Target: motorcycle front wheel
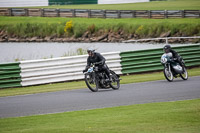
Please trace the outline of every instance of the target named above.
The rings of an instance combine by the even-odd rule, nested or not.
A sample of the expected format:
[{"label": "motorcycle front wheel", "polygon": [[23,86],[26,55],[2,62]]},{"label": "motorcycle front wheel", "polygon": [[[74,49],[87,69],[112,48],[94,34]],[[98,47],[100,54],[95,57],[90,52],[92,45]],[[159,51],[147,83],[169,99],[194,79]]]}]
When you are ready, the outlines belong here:
[{"label": "motorcycle front wheel", "polygon": [[120,86],[120,82],[119,78],[115,72],[114,71],[110,71],[111,76],[110,74],[110,76],[112,81],[111,81],[110,85],[112,89],[117,90],[118,90]]},{"label": "motorcycle front wheel", "polygon": [[180,76],[183,80],[187,80],[188,78],[188,73],[185,67],[183,67],[184,72],[181,74],[180,75]]},{"label": "motorcycle front wheel", "polygon": [[99,87],[97,86],[99,86],[98,82],[95,77],[95,74],[93,73],[86,73],[85,76],[85,82],[88,88],[93,92],[97,92]]},{"label": "motorcycle front wheel", "polygon": [[165,67],[163,71],[164,73],[165,78],[170,82],[172,82],[174,77],[173,78],[173,74],[169,68]]}]

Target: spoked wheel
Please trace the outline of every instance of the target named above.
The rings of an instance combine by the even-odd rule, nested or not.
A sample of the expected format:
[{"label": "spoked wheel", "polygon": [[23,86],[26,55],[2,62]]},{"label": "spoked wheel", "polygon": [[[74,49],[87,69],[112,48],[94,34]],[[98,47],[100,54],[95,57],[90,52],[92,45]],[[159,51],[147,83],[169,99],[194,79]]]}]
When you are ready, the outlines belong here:
[{"label": "spoked wheel", "polygon": [[173,76],[173,75],[170,69],[165,67],[163,73],[164,71],[164,75],[166,79],[170,82],[172,82],[174,77]]},{"label": "spoked wheel", "polygon": [[188,73],[185,67],[183,67],[184,72],[181,74],[180,75],[180,76],[183,80],[187,80],[188,78]]},{"label": "spoked wheel", "polygon": [[97,92],[98,91],[98,87],[99,85],[95,77],[94,73],[86,73],[85,76],[85,82],[89,89],[93,92]]},{"label": "spoked wheel", "polygon": [[112,80],[110,84],[110,85],[114,90],[118,90],[120,86],[120,82],[119,78],[115,72],[111,70],[110,71],[110,77]]}]

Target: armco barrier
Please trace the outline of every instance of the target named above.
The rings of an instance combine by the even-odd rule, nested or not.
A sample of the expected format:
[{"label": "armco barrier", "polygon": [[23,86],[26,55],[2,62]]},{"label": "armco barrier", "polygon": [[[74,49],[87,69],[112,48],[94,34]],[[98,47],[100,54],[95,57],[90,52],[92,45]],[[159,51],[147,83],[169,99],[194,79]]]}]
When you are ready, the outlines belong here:
[{"label": "armco barrier", "polygon": [[[85,68],[88,55],[80,55],[82,56],[77,56],[58,58],[48,59],[28,61],[21,61],[20,64],[21,69],[21,73],[22,83],[21,81],[22,86],[26,86],[33,85],[49,83],[56,82],[60,82],[72,80],[77,80],[85,78],[82,72]],[[106,53],[102,55],[108,60],[106,61],[109,67],[110,68],[116,72],[116,73],[121,74],[121,68],[119,52],[114,52],[110,53]]]},{"label": "armco barrier", "polygon": [[[82,56],[62,57],[61,58],[45,59],[37,60],[23,61],[15,63],[0,64],[0,88],[14,87],[35,85],[49,83],[60,82],[74,80],[79,80],[84,78],[82,71],[85,67],[86,65],[87,55],[80,55]],[[108,66],[118,74],[122,74],[121,72],[120,55],[119,57],[120,52],[111,52],[109,53],[103,53],[103,56],[106,58]]]},{"label": "armco barrier", "polygon": [[8,63],[6,64],[0,64],[0,88],[14,87],[18,87],[21,86],[20,82],[21,84],[20,70],[19,63]]},{"label": "armco barrier", "polygon": [[[59,58],[45,59],[37,60],[23,61],[16,63],[0,64],[0,88],[26,86],[44,84],[48,83],[61,82],[73,80],[79,80],[84,78],[82,71],[86,65],[87,55],[80,55],[82,56],[63,57]],[[164,69],[160,62],[161,55],[163,54],[163,50],[161,49],[154,49],[134,51],[124,52],[117,52],[103,53],[103,56],[107,59],[106,63],[108,64],[109,68],[113,70],[118,74],[125,74],[142,72],[157,71]],[[200,45],[191,45],[189,46],[173,47],[184,59],[187,67],[196,66],[200,66]]]},{"label": "armco barrier", "polygon": [[[122,72],[123,74],[134,73],[142,72],[155,71],[162,70],[163,68],[163,67],[160,62],[161,55],[163,54],[163,49],[148,49],[150,50],[146,50],[134,51],[124,52],[120,53],[121,59],[122,68]],[[200,45],[190,45],[192,46],[173,47],[184,59],[186,63],[186,66],[196,66],[200,65]]]}]

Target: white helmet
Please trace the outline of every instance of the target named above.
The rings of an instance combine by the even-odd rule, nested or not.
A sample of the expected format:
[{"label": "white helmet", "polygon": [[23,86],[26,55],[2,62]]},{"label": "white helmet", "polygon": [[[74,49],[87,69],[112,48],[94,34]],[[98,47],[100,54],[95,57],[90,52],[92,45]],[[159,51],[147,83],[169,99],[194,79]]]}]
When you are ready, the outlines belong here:
[{"label": "white helmet", "polygon": [[87,50],[88,54],[89,52],[94,53],[95,51],[96,50],[90,48],[88,49]]}]

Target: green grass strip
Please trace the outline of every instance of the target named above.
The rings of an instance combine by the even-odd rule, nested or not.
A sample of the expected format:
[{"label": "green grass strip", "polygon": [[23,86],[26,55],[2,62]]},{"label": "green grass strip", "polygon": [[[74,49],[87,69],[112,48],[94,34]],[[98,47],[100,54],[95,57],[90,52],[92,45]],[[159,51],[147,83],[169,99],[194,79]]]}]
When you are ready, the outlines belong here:
[{"label": "green grass strip", "polygon": [[[196,36],[200,35],[200,19],[193,19],[189,18],[179,19],[143,19],[139,18],[117,19],[111,19],[89,18],[67,18],[57,17],[53,18],[43,17],[12,17],[0,16],[0,29],[5,32],[10,36],[14,35],[20,38],[29,37],[38,37],[43,38],[47,36],[55,36],[64,38],[68,36],[73,36],[77,38],[82,36],[86,31],[93,33],[97,36],[110,31],[115,32],[122,31],[126,34],[137,34],[141,38],[159,37],[163,33],[170,32],[172,37],[179,33],[184,34],[184,36]],[[72,31],[68,35],[64,32],[65,24],[71,20],[73,25]]]},{"label": "green grass strip", "polygon": [[[76,82],[72,82],[58,83],[50,84],[34,86],[24,87],[14,88],[0,89],[0,97],[9,96],[19,95],[30,94],[38,93],[51,92],[66,90],[78,89],[83,88],[87,88],[87,87],[84,81],[74,81]],[[135,83],[142,82],[152,81],[159,80],[165,80],[163,73],[164,72],[156,72],[154,73],[136,74],[129,75],[125,76],[121,76],[121,84]],[[199,76],[200,74],[200,67],[198,68],[188,69],[189,75],[190,76]]]},{"label": "green grass strip", "polygon": [[78,111],[62,113],[54,114],[32,116],[24,117],[12,118],[8,118],[0,119],[0,132],[3,133],[198,133],[200,130],[200,112],[199,114],[200,106],[200,98],[195,100],[190,100],[171,102],[154,103],[144,104],[139,104],[127,106],[114,107],[110,108],[89,110],[85,111]]}]

